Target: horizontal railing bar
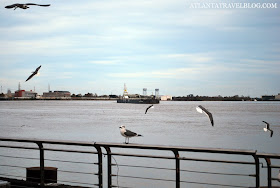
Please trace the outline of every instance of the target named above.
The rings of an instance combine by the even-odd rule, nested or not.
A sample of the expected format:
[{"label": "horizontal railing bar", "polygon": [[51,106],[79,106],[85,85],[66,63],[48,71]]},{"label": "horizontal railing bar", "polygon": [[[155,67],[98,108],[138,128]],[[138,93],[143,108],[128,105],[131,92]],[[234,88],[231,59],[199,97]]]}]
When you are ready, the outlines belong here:
[{"label": "horizontal railing bar", "polygon": [[98,154],[98,152],[86,151],[79,150],[75,150],[61,149],[48,148],[44,148],[45,151],[53,151],[62,152],[66,152],[81,153],[94,154]]},{"label": "horizontal railing bar", "polygon": [[[209,174],[224,175],[241,176],[245,176],[245,177],[247,176],[252,177],[255,175],[249,174],[243,174],[231,173],[227,173],[211,172],[203,171],[187,170],[181,169],[180,171],[184,172],[201,173]],[[151,169],[162,170],[177,170],[174,168],[164,168],[148,166],[132,165],[125,165],[119,164],[116,166],[122,167],[120,166],[124,167],[141,168]],[[115,165],[117,164],[113,164],[111,165]]]},{"label": "horizontal railing bar", "polygon": [[258,153],[255,155],[259,158],[265,158],[276,159],[280,159],[280,154],[278,153],[279,154],[275,153],[276,154],[272,153]]},{"label": "horizontal railing bar", "polygon": [[249,187],[241,186],[231,185],[223,184],[209,183],[198,182],[186,181],[179,181],[182,183],[189,183],[194,184],[209,185],[219,186],[234,187],[247,188]]},{"label": "horizontal railing bar", "polygon": [[[86,142],[80,142],[82,141],[77,142],[69,141],[47,140],[29,139],[9,138],[5,138],[1,137],[0,140],[1,141],[19,142],[36,143],[38,142],[48,144],[70,145],[79,146],[87,146],[91,147],[96,145],[98,146],[105,147],[103,146],[114,148],[124,148],[145,149],[166,150],[172,151],[174,150],[181,151],[198,152],[215,153],[230,154],[251,155],[256,155],[260,158],[266,158],[264,157],[271,158],[280,159],[280,154],[276,154],[258,153],[254,150],[232,149],[211,148],[189,147],[172,146],[156,145],[151,145],[129,144],[108,143]],[[0,145],[0,147],[17,147],[15,146],[8,146]],[[30,147],[20,147],[23,148],[30,149],[34,149],[36,148]]]},{"label": "horizontal railing bar", "polygon": [[[59,160],[49,159],[45,159],[45,161],[49,161],[60,162],[70,163],[85,164],[94,164],[96,163],[85,162],[75,161]],[[19,157],[7,155],[0,155],[0,157],[6,157],[20,159],[36,160],[39,160],[39,158],[25,157]]]},{"label": "horizontal railing bar", "polygon": [[[57,170],[61,172],[72,173],[83,174],[98,175],[98,173],[93,173],[85,172],[73,171],[59,170]],[[10,165],[4,165],[0,164],[0,166],[8,167],[17,168],[21,168],[25,169],[29,167],[18,166]]]},{"label": "horizontal railing bar", "polygon": [[280,166],[276,165],[272,165],[269,167],[274,168],[280,168]]},{"label": "horizontal railing bar", "polygon": [[26,169],[27,167],[20,166],[8,165],[4,165],[0,164],[0,166],[10,167],[17,168],[22,168]]},{"label": "horizontal railing bar", "polygon": [[173,146],[155,145],[151,145],[131,144],[123,144],[111,143],[107,143],[95,142],[95,145],[97,145],[101,147],[120,148],[142,149],[148,149],[159,150],[172,151],[174,150],[179,151],[194,152],[211,153],[230,154],[249,155],[254,155],[256,154],[256,150],[247,150],[229,149],[213,148],[209,148],[191,147],[187,147]]},{"label": "horizontal railing bar", "polygon": [[58,170],[56,171],[67,173],[72,173],[81,174],[94,175],[99,175],[96,173],[86,172],[72,171],[62,170]]},{"label": "horizontal railing bar", "polygon": [[0,147],[9,148],[22,149],[38,150],[40,149],[37,147],[30,147],[16,146],[2,145],[0,145]]},{"label": "horizontal railing bar", "polygon": [[34,143],[40,142],[41,143],[49,144],[66,145],[83,146],[87,146],[91,147],[95,145],[95,142],[84,142],[80,141],[78,142],[68,141],[52,140],[45,139],[45,140],[32,139],[24,138],[26,139],[14,138],[7,138],[1,137],[0,140],[1,141],[19,142]]},{"label": "horizontal railing bar", "polygon": [[6,138],[2,137],[0,140],[1,141],[21,142],[34,143],[41,142],[39,143],[52,144],[66,145],[85,146],[91,146],[89,147],[95,146],[117,148],[123,148],[144,149],[163,150],[170,151],[174,151],[172,150],[181,151],[195,152],[216,153],[231,154],[250,155],[255,155],[257,151],[253,150],[232,149],[211,148],[190,147],[171,146],[157,145],[151,145],[131,144],[127,144],[109,143],[105,143],[99,142],[101,143],[93,142],[83,142],[79,141],[79,142],[68,141],[48,140],[28,139],[10,138]]},{"label": "horizontal railing bar", "polygon": [[[169,180],[171,179],[167,180],[169,179],[154,178],[141,177],[135,176],[120,175],[117,176],[119,177],[131,178],[138,179],[153,180],[161,181],[174,182],[177,180]],[[112,174],[112,176],[116,176],[117,175]]]},{"label": "horizontal railing bar", "polygon": [[[144,177],[132,176],[122,175],[118,175],[118,177],[132,178],[137,179],[152,180],[161,181],[174,182],[177,180],[172,180],[157,178],[150,178]],[[240,187],[244,188],[244,186],[226,185],[228,184],[220,184],[204,183],[199,182],[183,181],[179,181],[182,183],[188,183],[197,184],[212,185],[221,186],[236,187]]]},{"label": "horizontal railing bar", "polygon": [[182,172],[187,172],[198,173],[209,174],[220,175],[224,175],[239,176],[249,177],[253,177],[256,175],[252,174],[245,174],[229,173],[225,173],[215,172],[201,171],[189,170],[185,170],[181,169]]},{"label": "horizontal railing bar", "polygon": [[174,168],[162,168],[158,167],[146,166],[132,165],[125,165],[117,164],[119,165],[113,164],[111,165],[115,165],[121,167],[121,166],[124,167],[141,168],[153,169],[162,170],[177,170]]},{"label": "horizontal railing bar", "polygon": [[[160,156],[152,155],[147,155],[137,154],[133,154],[117,153],[111,153],[111,155],[118,156],[123,156],[134,157],[138,157],[151,158],[166,159],[175,159],[175,157]],[[106,153],[105,155],[107,155]]]},{"label": "horizontal railing bar", "polygon": [[94,185],[96,184],[85,183],[76,181],[67,181],[61,180],[57,180],[57,182],[70,183],[80,184],[93,186]]},{"label": "horizontal railing bar", "polygon": [[[81,153],[95,154],[99,154],[96,152],[87,151],[77,150],[72,150],[60,149],[48,148],[44,148],[44,150],[49,151],[65,152]],[[37,150],[40,148],[36,147],[28,147],[20,146],[4,145],[0,145],[0,147],[10,148],[21,149],[26,149]]]},{"label": "horizontal railing bar", "polygon": [[[57,181],[58,182],[74,183],[88,185],[96,185],[94,184],[87,183],[75,181],[65,181],[61,180],[60,182],[60,180],[52,179],[45,179],[46,181],[53,182]],[[31,178],[30,176],[30,179],[37,180],[41,178]]]},{"label": "horizontal railing bar", "polygon": [[61,162],[69,163],[82,164],[96,164],[94,163],[86,162],[74,161],[60,160],[49,159],[45,159],[45,161]]},{"label": "horizontal railing bar", "polygon": [[[192,158],[180,157],[178,158],[181,160],[198,161],[209,162],[224,163],[241,164],[255,165],[255,163],[254,162],[238,161],[219,160],[217,160],[211,159],[213,160],[207,159]],[[167,159],[175,159],[175,157],[158,156],[152,155],[133,154],[117,153],[111,153],[111,155],[117,156],[121,156],[138,157],[150,158]]]},{"label": "horizontal railing bar", "polygon": [[196,161],[209,162],[225,163],[240,164],[256,165],[255,164],[254,162],[238,161],[233,161],[223,160],[205,159],[193,158],[179,157],[180,160]]},{"label": "horizontal railing bar", "polygon": [[0,157],[6,157],[10,158],[23,159],[37,160],[39,160],[39,158],[25,157],[20,157],[8,155],[0,155]]}]

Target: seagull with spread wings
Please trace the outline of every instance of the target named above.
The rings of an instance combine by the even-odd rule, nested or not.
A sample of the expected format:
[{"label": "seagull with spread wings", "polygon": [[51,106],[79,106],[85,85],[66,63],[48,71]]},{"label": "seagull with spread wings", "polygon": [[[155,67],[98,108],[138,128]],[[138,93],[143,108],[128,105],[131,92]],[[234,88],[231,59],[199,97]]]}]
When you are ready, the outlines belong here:
[{"label": "seagull with spread wings", "polygon": [[50,4],[46,4],[42,5],[38,4],[30,3],[23,4],[18,3],[10,5],[9,5],[5,7],[5,8],[9,9],[14,8],[14,10],[17,8],[25,9],[29,8],[30,5],[42,6],[46,7],[51,5]]},{"label": "seagull with spread wings", "polygon": [[121,135],[125,137],[125,143],[128,144],[129,142],[129,138],[134,137],[143,136],[140,134],[138,134],[127,129],[126,129],[124,125],[123,124],[120,128],[119,126]]},{"label": "seagull with spread wings", "polygon": [[210,122],[211,122],[212,126],[214,126],[214,122],[213,118],[212,113],[210,113],[207,109],[200,105],[196,107],[196,110],[201,113],[205,113],[209,118]]},{"label": "seagull with spread wings", "polygon": [[37,74],[38,74],[38,72],[41,67],[41,65],[37,68],[36,69],[33,73],[32,71],[32,73],[27,79],[26,81],[30,80],[31,78]]},{"label": "seagull with spread wings", "polygon": [[150,108],[154,108],[153,104],[151,105],[150,106],[146,108],[145,115],[147,112]]},{"label": "seagull with spread wings", "polygon": [[262,121],[267,125],[265,126],[267,127],[263,128],[265,132],[270,131],[270,137],[274,136],[273,135],[273,130],[270,129],[270,124],[265,121]]}]

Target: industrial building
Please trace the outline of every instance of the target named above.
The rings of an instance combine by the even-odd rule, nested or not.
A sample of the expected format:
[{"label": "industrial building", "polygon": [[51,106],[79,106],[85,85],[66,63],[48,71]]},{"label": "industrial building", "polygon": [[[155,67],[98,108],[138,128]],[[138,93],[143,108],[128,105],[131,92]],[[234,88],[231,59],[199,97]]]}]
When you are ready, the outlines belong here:
[{"label": "industrial building", "polygon": [[280,93],[277,93],[279,94],[275,96],[275,100],[280,100]]},{"label": "industrial building", "polygon": [[71,93],[68,91],[51,91],[47,92],[44,92],[42,98],[71,98]]},{"label": "industrial building", "polygon": [[163,101],[167,101],[172,100],[172,96],[164,95],[165,96],[161,96],[161,100]]},{"label": "industrial building", "polygon": [[30,98],[36,98],[37,97],[37,93],[32,91],[18,90],[16,91],[15,92],[14,97]]}]

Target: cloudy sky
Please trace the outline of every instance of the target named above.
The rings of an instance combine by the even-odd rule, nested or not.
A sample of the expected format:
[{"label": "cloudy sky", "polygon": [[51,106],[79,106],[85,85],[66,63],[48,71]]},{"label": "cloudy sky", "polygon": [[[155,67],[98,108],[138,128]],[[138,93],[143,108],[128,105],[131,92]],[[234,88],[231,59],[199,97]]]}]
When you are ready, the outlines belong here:
[{"label": "cloudy sky", "polygon": [[[264,95],[280,93],[280,2],[276,0],[254,1],[243,0],[239,2],[255,2],[278,3],[275,9],[239,8],[191,8],[194,2],[204,3],[206,0],[87,0],[30,0],[29,3],[52,4],[48,7],[33,6],[28,9],[4,9],[7,5],[24,2],[20,0],[0,0],[0,22],[0,83],[5,94],[9,88],[13,92],[17,90],[19,81],[23,90],[35,90],[40,94],[48,90],[48,84],[52,90],[66,90],[76,94],[95,93],[99,95],[106,94],[122,94],[125,82],[129,93],[137,93],[142,94],[142,88],[148,88],[148,94],[152,94],[157,87],[161,95],[185,96],[189,94],[215,96],[220,95],[224,96],[241,95],[256,97]],[[25,82],[27,77],[41,64],[40,74]],[[218,2],[229,3],[234,1],[226,0],[207,0],[209,2]]]}]

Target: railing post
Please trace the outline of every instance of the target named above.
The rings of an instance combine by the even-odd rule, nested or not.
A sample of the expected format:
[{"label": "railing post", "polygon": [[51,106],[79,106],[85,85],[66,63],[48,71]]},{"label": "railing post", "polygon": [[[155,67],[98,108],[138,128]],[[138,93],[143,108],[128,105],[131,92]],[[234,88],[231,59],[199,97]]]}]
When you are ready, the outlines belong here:
[{"label": "railing post", "polygon": [[271,188],[272,187],[271,180],[271,163],[270,158],[266,158],[265,156],[265,158],[267,165],[267,170],[268,168],[267,174],[268,188]]},{"label": "railing post", "polygon": [[44,179],[45,181],[44,172],[44,150],[42,142],[36,142],[37,146],[38,145],[40,152],[40,187],[44,187]]},{"label": "railing post", "polygon": [[179,154],[177,150],[172,150],[175,156],[176,166],[176,188],[180,188],[180,163]]},{"label": "railing post", "polygon": [[107,171],[108,177],[108,188],[112,188],[112,164],[111,151],[109,147],[105,146],[103,147],[106,149],[107,153],[107,169],[108,173]]},{"label": "railing post", "polygon": [[259,188],[260,186],[260,170],[259,163],[259,159],[255,153],[253,156],[255,161],[256,175],[256,188]]},{"label": "railing post", "polygon": [[96,149],[98,153],[98,174],[99,184],[99,188],[102,188],[103,186],[103,170],[102,165],[103,167],[102,160],[102,151],[100,147],[101,146],[95,146]]}]

